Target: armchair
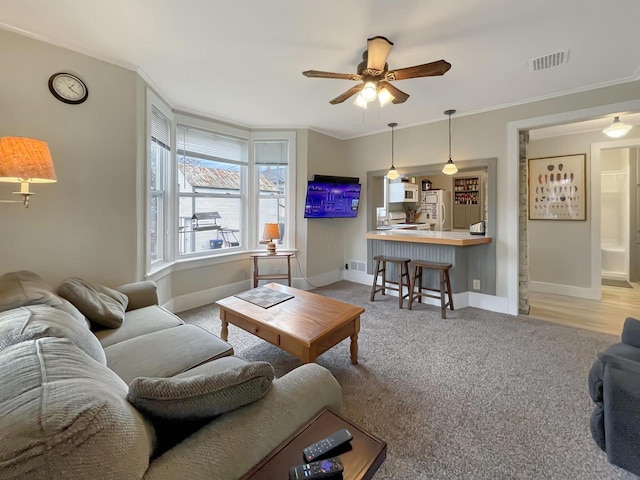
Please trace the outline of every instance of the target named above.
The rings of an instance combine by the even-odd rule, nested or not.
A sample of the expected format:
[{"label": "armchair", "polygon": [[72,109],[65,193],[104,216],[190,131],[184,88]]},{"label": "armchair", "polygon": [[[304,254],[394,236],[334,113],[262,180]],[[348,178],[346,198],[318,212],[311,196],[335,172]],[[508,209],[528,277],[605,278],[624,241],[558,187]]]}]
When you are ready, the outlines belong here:
[{"label": "armchair", "polygon": [[614,344],[599,354],[589,373],[589,393],[595,405],[591,418],[591,431],[594,441],[607,455],[607,461],[640,476],[640,393],[640,321],[632,318],[626,318],[620,343]]}]

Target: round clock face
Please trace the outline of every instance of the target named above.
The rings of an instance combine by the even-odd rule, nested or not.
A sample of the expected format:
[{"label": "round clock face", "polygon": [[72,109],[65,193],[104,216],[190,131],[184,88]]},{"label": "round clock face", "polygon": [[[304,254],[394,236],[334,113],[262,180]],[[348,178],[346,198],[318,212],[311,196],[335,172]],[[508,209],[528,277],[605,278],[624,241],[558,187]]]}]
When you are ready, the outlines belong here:
[{"label": "round clock face", "polygon": [[49,89],[54,96],[61,101],[70,104],[79,104],[85,101],[88,96],[88,91],[87,87],[83,81],[73,74],[61,72],[51,76],[49,80]]}]

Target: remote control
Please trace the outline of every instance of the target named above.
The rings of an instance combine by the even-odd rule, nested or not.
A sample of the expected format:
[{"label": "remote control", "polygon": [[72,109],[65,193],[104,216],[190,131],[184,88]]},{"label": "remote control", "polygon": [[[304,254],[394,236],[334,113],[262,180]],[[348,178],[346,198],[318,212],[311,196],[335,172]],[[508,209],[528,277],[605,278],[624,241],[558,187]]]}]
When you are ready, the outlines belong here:
[{"label": "remote control", "polygon": [[335,449],[352,440],[352,435],[347,429],[343,429],[307,447],[303,451],[304,457],[307,462],[311,462],[317,460],[335,450]]},{"label": "remote control", "polygon": [[290,480],[306,480],[329,479],[335,479],[342,478],[342,473],[344,469],[342,462],[338,457],[328,459],[309,463],[291,467],[289,476]]}]

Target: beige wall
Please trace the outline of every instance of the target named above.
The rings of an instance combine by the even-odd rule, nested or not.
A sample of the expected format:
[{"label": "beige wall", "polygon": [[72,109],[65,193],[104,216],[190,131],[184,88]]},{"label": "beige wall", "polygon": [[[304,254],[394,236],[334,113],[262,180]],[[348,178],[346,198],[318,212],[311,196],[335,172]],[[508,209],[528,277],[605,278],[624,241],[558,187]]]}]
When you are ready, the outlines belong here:
[{"label": "beige wall", "polygon": [[[58,183],[33,186],[34,195],[29,210],[17,204],[0,203],[0,272],[22,269],[34,270],[54,284],[67,277],[77,276],[107,284],[122,283],[136,279],[137,249],[136,237],[137,225],[136,180],[137,130],[136,75],[131,71],[0,29],[0,63],[2,70],[0,77],[0,135],[36,137],[49,143],[58,179]],[[89,96],[85,104],[67,105],[55,99],[49,91],[47,84],[50,75],[60,71],[70,71],[80,76],[88,84]],[[19,185],[0,183],[0,199],[8,199]]]},{"label": "beige wall", "polygon": [[[498,297],[507,297],[507,287],[509,251],[518,246],[509,244],[508,228],[515,228],[517,233],[517,225],[508,225],[509,204],[517,206],[518,198],[507,198],[507,182],[517,182],[517,178],[507,178],[507,164],[512,161],[517,166],[518,158],[507,158],[507,127],[509,123],[602,105],[635,100],[640,86],[640,81],[604,88],[467,116],[452,117],[452,156],[455,162],[477,158],[497,158],[497,236],[494,240],[497,244],[497,280],[496,291]],[[402,176],[404,167],[437,164],[444,164],[448,157],[448,120],[405,128],[400,125],[395,129],[395,165]],[[358,176],[366,179],[366,172],[389,169],[390,155],[379,153],[389,151],[390,139],[389,134],[381,134],[358,138],[347,141],[347,156]],[[346,225],[345,258],[366,260],[366,241],[363,234],[366,230],[365,215],[359,216],[358,222]],[[367,208],[367,204],[361,204],[360,208]]]}]

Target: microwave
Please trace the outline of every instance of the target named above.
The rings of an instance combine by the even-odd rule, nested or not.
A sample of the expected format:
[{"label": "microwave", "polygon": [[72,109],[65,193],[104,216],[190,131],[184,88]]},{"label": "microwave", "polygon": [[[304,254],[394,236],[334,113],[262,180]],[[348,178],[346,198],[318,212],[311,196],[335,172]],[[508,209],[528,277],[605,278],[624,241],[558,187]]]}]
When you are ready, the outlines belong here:
[{"label": "microwave", "polygon": [[405,182],[398,183],[393,183],[389,185],[389,203],[396,203],[407,202],[414,203],[418,202],[419,193],[419,189],[417,184]]}]

